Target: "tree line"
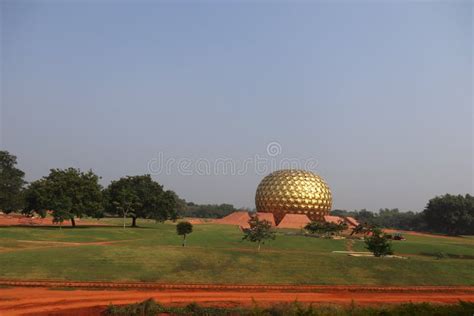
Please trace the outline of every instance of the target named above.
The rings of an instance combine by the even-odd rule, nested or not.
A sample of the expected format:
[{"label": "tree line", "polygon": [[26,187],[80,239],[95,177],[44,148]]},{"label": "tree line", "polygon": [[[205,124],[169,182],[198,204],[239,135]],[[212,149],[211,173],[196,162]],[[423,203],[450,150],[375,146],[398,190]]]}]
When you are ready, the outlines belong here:
[{"label": "tree line", "polygon": [[152,179],[150,175],[127,176],[111,182],[107,187],[103,188],[99,183],[99,176],[92,171],[83,172],[76,168],[58,169],[51,169],[48,175],[27,185],[24,179],[24,172],[16,168],[16,157],[5,151],[0,151],[0,210],[6,213],[20,211],[26,215],[36,214],[44,218],[50,212],[54,222],[59,223],[69,220],[72,226],[76,226],[76,219],[86,216],[100,218],[106,215],[123,217],[125,227],[125,219],[132,218],[132,226],[136,226],[136,218],[152,219],[158,221],[164,221],[170,219],[176,219],[181,206],[181,200],[176,193],[170,190],[164,190],[163,186]]},{"label": "tree line", "polygon": [[422,231],[454,235],[474,235],[474,197],[468,194],[464,195],[456,195],[446,194],[441,196],[437,196],[429,200],[425,208],[422,212],[415,212],[411,211],[403,212],[398,209],[381,209],[377,212],[370,212],[365,209],[352,211],[342,210],[333,210],[331,214],[337,216],[352,216],[362,224],[378,227],[399,229],[404,230]]},{"label": "tree line", "polygon": [[226,203],[220,204],[196,204],[192,202],[187,202],[182,209],[182,214],[187,217],[210,218],[221,218],[230,214],[238,210],[231,204],[224,204]]},{"label": "tree line", "polygon": [[25,173],[16,167],[17,158],[6,151],[0,151],[0,210],[6,213],[20,211],[26,215],[36,214],[43,217],[50,211],[54,222],[60,223],[69,220],[74,227],[77,219],[85,216],[99,218],[106,216],[118,216],[123,217],[125,227],[125,219],[132,218],[132,227],[136,227],[136,218],[153,219],[157,221],[174,220],[179,216],[211,218],[217,218],[225,216],[236,210],[232,204],[205,204],[201,205],[186,201],[178,196],[174,191],[166,190],[149,175],[126,176],[112,182],[104,189],[99,183],[100,177],[91,171],[85,172],[75,168],[59,169],[51,169],[48,175],[40,179],[27,184],[24,180]]}]

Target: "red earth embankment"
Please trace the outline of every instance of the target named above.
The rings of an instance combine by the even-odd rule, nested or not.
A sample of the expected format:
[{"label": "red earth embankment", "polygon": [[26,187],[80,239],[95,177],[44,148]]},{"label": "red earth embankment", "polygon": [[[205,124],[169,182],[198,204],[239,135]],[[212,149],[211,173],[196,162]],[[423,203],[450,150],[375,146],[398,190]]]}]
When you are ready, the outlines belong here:
[{"label": "red earth embankment", "polygon": [[181,305],[194,302],[207,306],[251,306],[254,300],[263,306],[281,302],[291,302],[296,300],[303,303],[330,304],[349,304],[353,301],[360,305],[383,304],[391,304],[409,302],[455,303],[460,300],[467,301],[474,301],[474,287],[435,286],[392,287],[370,286],[304,286],[282,285],[180,285],[173,284],[106,282],[71,282],[37,281],[26,282],[10,281],[0,281],[1,286],[12,286],[0,288],[0,315],[98,315],[110,303],[119,305],[133,303],[151,298],[163,304],[176,305]]}]

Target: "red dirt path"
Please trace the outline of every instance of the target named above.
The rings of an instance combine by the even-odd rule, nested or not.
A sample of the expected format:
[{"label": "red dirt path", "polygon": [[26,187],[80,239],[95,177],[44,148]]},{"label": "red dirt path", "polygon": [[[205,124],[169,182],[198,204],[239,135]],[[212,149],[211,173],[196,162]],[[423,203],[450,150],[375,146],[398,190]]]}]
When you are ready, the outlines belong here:
[{"label": "red dirt path", "polygon": [[[16,214],[10,215],[0,214],[0,226],[55,226],[59,227],[61,225],[53,223],[53,219],[50,217],[43,218],[33,217],[28,217]],[[76,218],[76,226],[110,226],[109,224],[102,222],[98,220],[92,220],[82,219]],[[71,225],[69,219],[63,222],[62,226],[66,227]]]},{"label": "red dirt path", "polygon": [[[389,287],[367,286],[301,286],[279,285],[272,286],[256,285],[181,285],[148,283],[74,282],[40,282],[36,281],[28,282],[0,281],[0,285],[22,285],[12,287],[0,288],[0,315],[99,315],[101,310],[110,303],[117,304],[128,304],[152,298],[163,304],[178,305],[194,302],[208,306],[251,306],[253,299],[261,305],[268,305],[278,302],[291,302],[297,300],[304,303],[339,304],[351,304],[352,300],[361,305],[382,304],[390,304],[406,302],[456,303],[460,300],[467,301],[474,301],[474,287]],[[70,286],[74,288],[67,290],[60,286]]]}]

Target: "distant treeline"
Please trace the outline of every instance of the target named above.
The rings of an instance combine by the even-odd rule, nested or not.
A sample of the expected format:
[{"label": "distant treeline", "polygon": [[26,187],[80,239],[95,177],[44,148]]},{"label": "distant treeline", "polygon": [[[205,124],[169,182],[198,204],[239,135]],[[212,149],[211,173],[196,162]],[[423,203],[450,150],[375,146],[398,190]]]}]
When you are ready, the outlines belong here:
[{"label": "distant treeline", "polygon": [[181,210],[180,215],[187,217],[210,218],[221,218],[237,210],[232,204],[196,204],[192,202],[188,202],[185,207]]},{"label": "distant treeline", "polygon": [[468,194],[464,195],[453,195],[447,194],[442,196],[438,196],[430,200],[425,208],[422,212],[417,212],[409,211],[403,212],[398,209],[381,209],[377,212],[371,212],[364,209],[351,211],[343,210],[332,210],[331,214],[337,216],[351,216],[355,218],[362,224],[374,225],[378,227],[408,230],[432,232],[453,235],[474,235],[474,197]]},{"label": "distant treeline", "polygon": [[387,209],[381,209],[377,212],[372,212],[365,209],[351,211],[335,209],[331,211],[331,215],[340,216],[350,216],[356,218],[360,223],[387,228],[395,228],[405,230],[418,230],[423,227],[422,213],[418,212],[418,213],[411,211],[400,211],[398,208],[392,209],[385,208]]}]

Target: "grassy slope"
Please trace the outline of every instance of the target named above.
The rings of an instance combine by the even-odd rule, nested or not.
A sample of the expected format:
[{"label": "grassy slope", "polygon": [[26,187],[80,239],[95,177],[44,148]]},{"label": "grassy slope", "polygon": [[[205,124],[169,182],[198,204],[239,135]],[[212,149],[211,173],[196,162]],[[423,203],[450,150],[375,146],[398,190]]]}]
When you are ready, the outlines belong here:
[{"label": "grassy slope", "polygon": [[[441,238],[414,236],[407,236],[408,240],[394,243],[396,253],[409,255],[409,260],[370,258],[356,258],[330,252],[334,250],[346,250],[346,240],[329,240],[279,234],[276,240],[264,245],[260,253],[256,252],[254,244],[241,241],[241,233],[236,227],[224,225],[196,225],[186,248],[180,247],[181,239],[176,235],[174,224],[164,224],[142,223],[142,228],[97,227],[69,229],[45,228],[22,228],[0,227],[0,278],[90,280],[122,280],[197,283],[281,283],[306,284],[454,285],[474,285],[473,259],[439,259],[425,254],[445,253],[468,256],[474,256],[474,238]],[[91,245],[71,246],[55,244],[25,242],[21,240],[77,242],[124,241],[106,245]],[[353,250],[364,250],[363,241],[356,241]]]}]

